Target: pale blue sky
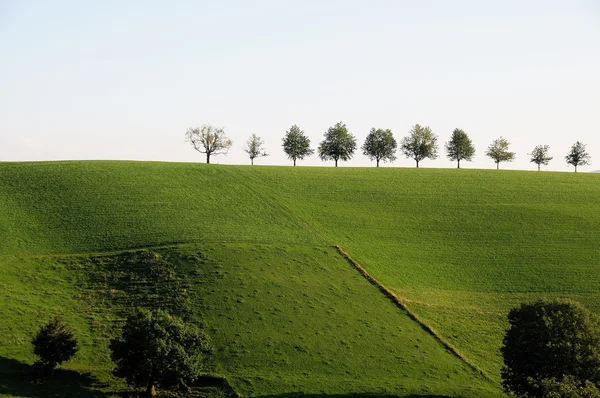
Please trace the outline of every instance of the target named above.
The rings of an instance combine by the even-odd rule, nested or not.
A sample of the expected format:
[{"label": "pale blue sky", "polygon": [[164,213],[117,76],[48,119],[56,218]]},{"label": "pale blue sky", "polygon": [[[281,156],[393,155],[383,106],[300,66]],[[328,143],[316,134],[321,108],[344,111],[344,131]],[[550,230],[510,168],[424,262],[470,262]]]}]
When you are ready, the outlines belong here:
[{"label": "pale blue sky", "polygon": [[[0,160],[119,159],[182,161],[205,161],[184,139],[186,128],[206,123],[223,126],[235,144],[228,155],[214,158],[215,162],[233,164],[250,163],[242,149],[246,138],[253,132],[264,138],[270,156],[257,160],[255,164],[290,164],[281,148],[281,138],[292,124],[298,124],[317,146],[327,128],[343,120],[361,145],[371,127],[391,128],[398,140],[416,123],[430,126],[444,144],[455,127],[463,128],[473,139],[477,152],[474,162],[462,164],[467,168],[495,168],[493,161],[483,154],[490,141],[503,135],[517,154],[516,162],[502,165],[506,169],[536,169],[527,155],[536,144],[549,144],[555,158],[547,169],[567,171],[564,155],[576,139],[587,144],[593,163],[580,171],[600,169],[600,4],[597,0],[551,1],[385,1],[381,0],[223,1],[156,2],[146,1],[50,1],[0,0]],[[440,150],[440,159],[423,161],[421,167],[453,167]],[[367,166],[373,164],[358,150],[354,158],[340,166]],[[393,166],[413,166],[413,162],[399,155]],[[314,156],[298,165],[327,165]]]}]

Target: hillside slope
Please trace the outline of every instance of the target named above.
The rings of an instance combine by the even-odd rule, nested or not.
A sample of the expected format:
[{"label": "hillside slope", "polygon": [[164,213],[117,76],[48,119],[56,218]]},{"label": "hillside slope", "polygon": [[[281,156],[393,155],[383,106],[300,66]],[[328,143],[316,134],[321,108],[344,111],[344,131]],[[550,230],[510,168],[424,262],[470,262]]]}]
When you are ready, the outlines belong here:
[{"label": "hillside slope", "polygon": [[42,162],[38,163],[0,163],[1,188],[0,193],[0,231],[4,238],[0,245],[0,254],[45,253],[77,253],[114,250],[176,243],[199,242],[244,241],[290,243],[315,243],[313,236],[305,232],[298,221],[279,209],[277,203],[263,200],[261,193],[244,184],[234,168],[226,167],[209,168],[204,165],[131,162]]},{"label": "hillside slope", "polygon": [[[197,316],[204,318],[217,347],[211,367],[228,376],[245,395],[296,393],[335,393],[426,394],[474,396],[499,394],[499,351],[507,309],[521,301],[542,296],[574,298],[598,311],[600,243],[600,176],[591,174],[544,173],[468,170],[255,167],[137,162],[97,162],[0,163],[0,272],[2,276],[0,315],[0,357],[25,363],[33,361],[26,342],[41,318],[62,313],[83,332],[84,348],[71,369],[91,372],[101,380],[112,382],[105,344],[111,332],[96,325],[117,319],[115,304],[106,305],[87,290],[93,267],[85,266],[95,257],[148,247],[170,256],[193,278]],[[448,352],[362,278],[330,246],[339,244],[373,275],[408,301],[410,308],[459,349],[497,384],[489,383]],[[5,388],[6,395],[18,395],[18,386]],[[74,257],[80,266],[67,266]]]},{"label": "hillside slope", "polygon": [[501,361],[498,350],[488,349],[499,346],[505,327],[505,313],[522,301],[543,297],[572,297],[597,311],[600,289],[600,177],[588,174],[520,172],[480,170],[398,169],[340,169],[333,172],[327,169],[287,171],[283,168],[263,169],[258,170],[240,169],[255,184],[277,192],[277,198],[331,241],[342,246],[376,277],[410,302],[415,310],[469,356],[492,377],[498,380]]}]

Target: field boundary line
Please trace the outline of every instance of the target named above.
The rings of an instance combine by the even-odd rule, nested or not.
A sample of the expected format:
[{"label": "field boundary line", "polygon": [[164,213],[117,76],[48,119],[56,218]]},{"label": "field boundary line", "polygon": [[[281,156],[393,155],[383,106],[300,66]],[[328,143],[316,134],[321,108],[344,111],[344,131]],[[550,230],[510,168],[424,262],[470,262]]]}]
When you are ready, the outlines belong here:
[{"label": "field boundary line", "polygon": [[446,350],[459,359],[471,369],[475,372],[491,382],[495,382],[485,372],[472,363],[455,347],[438,332],[409,308],[406,299],[398,295],[391,290],[374,277],[345,251],[337,243],[334,247],[342,257],[366,279],[375,286],[400,309],[407,314],[409,318],[415,322],[426,332],[441,344]]},{"label": "field boundary line", "polygon": [[51,258],[64,258],[88,256],[107,256],[131,252],[136,252],[146,250],[156,250],[174,248],[178,248],[193,247],[211,245],[253,245],[276,246],[309,247],[316,247],[316,244],[298,243],[293,243],[266,241],[238,240],[192,240],[186,241],[167,243],[162,243],[154,245],[134,246],[124,248],[105,250],[94,250],[86,252],[65,252],[43,253],[0,254],[0,260]]}]

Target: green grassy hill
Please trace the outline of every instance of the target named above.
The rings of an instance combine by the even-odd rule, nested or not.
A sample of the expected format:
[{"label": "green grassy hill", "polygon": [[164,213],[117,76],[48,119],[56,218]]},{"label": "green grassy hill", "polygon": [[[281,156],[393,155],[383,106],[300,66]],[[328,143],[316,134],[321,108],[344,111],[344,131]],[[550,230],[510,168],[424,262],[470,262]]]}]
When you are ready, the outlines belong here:
[{"label": "green grassy hill", "polygon": [[[37,386],[26,381],[27,366],[33,362],[28,341],[37,328],[57,313],[65,317],[77,330],[82,349],[65,368],[82,379],[80,390],[70,389],[70,396],[108,396],[126,387],[110,376],[111,366],[106,346],[127,311],[119,297],[132,293],[113,281],[129,272],[118,259],[149,247],[169,260],[187,282],[195,319],[203,322],[216,347],[207,369],[225,376],[245,396],[305,394],[372,394],[402,396],[502,396],[499,385],[500,347],[507,311],[521,301],[541,297],[570,297],[597,311],[600,288],[600,176],[592,174],[427,169],[359,168],[258,167],[138,162],[78,162],[0,163],[0,396],[53,396],[61,387]],[[356,271],[334,248],[337,243],[372,275],[398,295],[415,314],[461,352],[467,363],[454,355]]]}]

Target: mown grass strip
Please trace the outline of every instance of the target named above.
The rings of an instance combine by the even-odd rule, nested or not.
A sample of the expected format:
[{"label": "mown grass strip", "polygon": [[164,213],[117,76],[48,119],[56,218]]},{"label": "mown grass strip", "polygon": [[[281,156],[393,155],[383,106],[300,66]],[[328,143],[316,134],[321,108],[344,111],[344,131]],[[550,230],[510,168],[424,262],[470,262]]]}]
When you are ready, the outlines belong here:
[{"label": "mown grass strip", "polygon": [[406,305],[407,300],[399,296],[392,291],[371,275],[356,261],[338,245],[334,245],[334,247],[342,257],[343,257],[365,278],[391,300],[401,309],[414,321],[419,324],[421,328],[436,339],[439,343],[443,345],[445,349],[465,363],[468,367],[488,380],[493,382],[494,380],[488,376],[485,372],[472,363],[456,348],[438,332],[429,325],[415,313]]}]

